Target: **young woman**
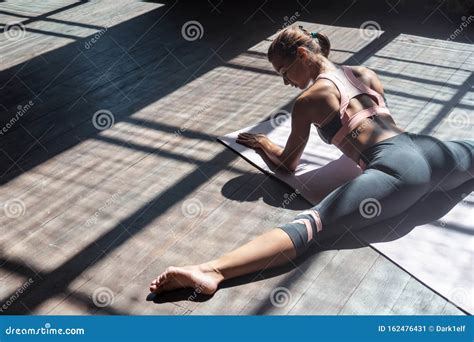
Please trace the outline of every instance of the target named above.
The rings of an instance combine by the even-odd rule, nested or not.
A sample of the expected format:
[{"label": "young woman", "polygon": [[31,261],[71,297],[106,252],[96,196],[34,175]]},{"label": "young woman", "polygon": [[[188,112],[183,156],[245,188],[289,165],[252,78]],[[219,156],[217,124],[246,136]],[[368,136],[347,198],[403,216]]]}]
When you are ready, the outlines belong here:
[{"label": "young woman", "polygon": [[[362,174],[333,191],[316,206],[297,215],[293,221],[271,230],[242,246],[214,260],[202,264],[184,267],[169,267],[151,283],[149,290],[156,293],[182,287],[199,288],[200,293],[211,294],[215,292],[222,281],[248,273],[283,264],[303,253],[311,245],[340,235],[349,229],[357,230],[400,214],[429,192],[451,190],[474,178],[474,141],[451,141],[443,142],[433,137],[405,132],[397,127],[384,101],[382,84],[374,72],[362,66],[338,66],[329,60],[330,43],[327,37],[320,33],[309,33],[301,27],[290,27],[279,33],[268,49],[268,58],[277,72],[283,77],[284,83],[304,90],[295,102],[292,114],[292,129],[285,148],[275,145],[263,134],[241,133],[236,141],[249,147],[262,149],[276,165],[294,172],[307,141],[312,123],[316,126],[321,137],[324,141],[335,145],[364,170]],[[365,205],[371,206],[378,212],[365,212]]]}]

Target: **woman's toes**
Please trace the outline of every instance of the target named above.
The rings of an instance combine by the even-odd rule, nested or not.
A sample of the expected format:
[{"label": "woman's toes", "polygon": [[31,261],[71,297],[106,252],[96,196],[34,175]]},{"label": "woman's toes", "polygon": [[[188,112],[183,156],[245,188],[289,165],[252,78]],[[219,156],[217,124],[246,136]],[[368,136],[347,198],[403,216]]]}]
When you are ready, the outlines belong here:
[{"label": "woman's toes", "polygon": [[166,271],[161,274],[161,275],[151,282],[150,287],[150,291],[153,292],[157,291],[165,282],[168,274]]},{"label": "woman's toes", "polygon": [[150,285],[150,291],[152,292],[156,290],[158,286],[158,284],[159,284],[157,279],[156,279],[152,281]]}]

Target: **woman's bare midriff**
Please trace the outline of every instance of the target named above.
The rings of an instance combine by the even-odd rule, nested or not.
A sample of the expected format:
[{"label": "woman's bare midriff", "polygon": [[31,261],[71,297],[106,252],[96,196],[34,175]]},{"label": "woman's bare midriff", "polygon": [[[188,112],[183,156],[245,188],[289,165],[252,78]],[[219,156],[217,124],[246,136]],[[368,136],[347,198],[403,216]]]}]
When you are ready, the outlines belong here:
[{"label": "woman's bare midriff", "polygon": [[339,148],[345,155],[353,160],[357,163],[359,163],[361,153],[366,149],[379,142],[397,135],[404,131],[396,126],[390,116],[380,115],[375,117],[364,120],[349,134],[345,137]]}]

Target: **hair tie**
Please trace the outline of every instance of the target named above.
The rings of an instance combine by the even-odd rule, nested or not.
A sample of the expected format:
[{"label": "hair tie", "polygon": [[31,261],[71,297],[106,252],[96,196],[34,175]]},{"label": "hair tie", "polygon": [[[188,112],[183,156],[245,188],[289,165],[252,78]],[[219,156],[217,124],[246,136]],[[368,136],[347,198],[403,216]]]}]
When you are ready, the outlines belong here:
[{"label": "hair tie", "polygon": [[308,34],[313,38],[317,38],[318,32],[313,32],[307,33],[309,32],[305,29],[304,29],[302,25],[299,25],[299,29],[300,29],[307,34]]}]

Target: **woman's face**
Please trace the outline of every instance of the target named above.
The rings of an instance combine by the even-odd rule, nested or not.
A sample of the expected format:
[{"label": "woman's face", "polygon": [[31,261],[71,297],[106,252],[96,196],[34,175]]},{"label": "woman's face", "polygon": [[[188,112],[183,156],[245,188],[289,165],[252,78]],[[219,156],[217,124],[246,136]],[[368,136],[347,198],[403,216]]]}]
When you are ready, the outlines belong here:
[{"label": "woman's face", "polygon": [[308,57],[307,51],[303,49],[298,49],[296,57],[294,59],[282,58],[276,57],[272,62],[273,66],[278,73],[283,77],[284,84],[293,86],[298,88],[303,89],[307,88],[309,84],[312,79],[311,74],[311,70],[308,65],[307,61]]}]

